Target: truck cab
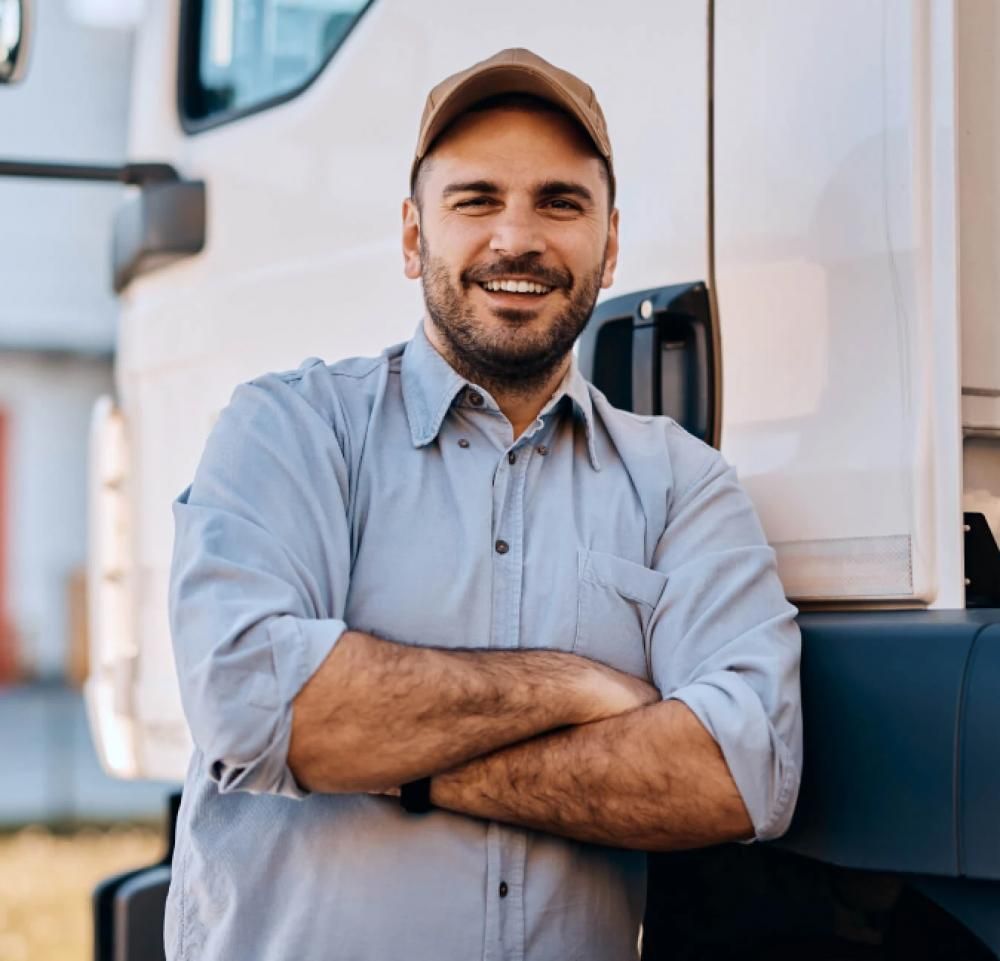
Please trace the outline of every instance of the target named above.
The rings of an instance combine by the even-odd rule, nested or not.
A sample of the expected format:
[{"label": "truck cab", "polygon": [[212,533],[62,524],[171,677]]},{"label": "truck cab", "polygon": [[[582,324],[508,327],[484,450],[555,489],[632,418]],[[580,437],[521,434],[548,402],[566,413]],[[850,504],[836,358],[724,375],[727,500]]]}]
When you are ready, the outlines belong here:
[{"label": "truck cab", "polygon": [[724,452],[756,504],[789,598],[802,609],[806,765],[797,819],[780,843],[653,858],[643,957],[656,959],[681,942],[699,957],[778,956],[776,945],[796,944],[856,957],[907,957],[922,922],[932,957],[1000,957],[1000,845],[993,815],[1000,796],[994,760],[1000,748],[1000,343],[1000,165],[997,161],[1000,23],[990,0],[953,3],[694,0],[665,4],[579,0],[572,14],[518,0],[497,6],[474,0],[169,0],[148,6],[136,29],[127,156],[118,175],[121,202],[108,230],[120,316],[114,393],[95,407],[91,440],[91,668],[86,690],[94,738],[106,769],[119,777],[183,780],[190,747],[172,664],[166,597],[172,538],[171,501],[188,484],[211,426],[237,384],[265,371],[294,368],[307,356],[369,355],[409,336],[421,317],[420,290],[401,273],[399,214],[424,94],[443,76],[504,47],[525,46],[587,78],[600,93],[614,146],[623,239],[617,275],[578,345],[582,370],[618,407],[670,416]]}]

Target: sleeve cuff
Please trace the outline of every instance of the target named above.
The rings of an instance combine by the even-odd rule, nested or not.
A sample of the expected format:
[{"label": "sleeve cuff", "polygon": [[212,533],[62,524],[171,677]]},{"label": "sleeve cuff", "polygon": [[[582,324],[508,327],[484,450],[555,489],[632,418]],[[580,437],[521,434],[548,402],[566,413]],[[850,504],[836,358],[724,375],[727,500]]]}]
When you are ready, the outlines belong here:
[{"label": "sleeve cuff", "polygon": [[[287,760],[292,728],[292,705],[296,696],[329,654],[347,628],[344,621],[337,619],[303,619],[284,614],[267,623],[267,630],[274,671],[277,705],[260,703],[247,705],[245,710],[259,712],[261,725],[270,716],[273,726],[261,751],[245,763],[235,763],[227,758],[208,758],[208,774],[218,785],[221,793],[240,790],[255,793],[268,793],[296,799],[306,798],[311,792],[299,785],[288,766]],[[253,738],[248,733],[247,742]]]},{"label": "sleeve cuff", "polygon": [[333,649],[348,626],[342,619],[307,619],[284,614],[268,622],[267,632],[273,659],[279,704],[289,707],[304,685],[309,680]]},{"label": "sleeve cuff", "polygon": [[692,711],[718,744],[753,824],[755,840],[767,840],[781,836],[790,824],[798,791],[800,771],[790,749],[780,738],[769,721],[757,694],[739,675],[731,671],[722,670],[704,676],[696,682],[670,693],[665,699],[679,699]]}]

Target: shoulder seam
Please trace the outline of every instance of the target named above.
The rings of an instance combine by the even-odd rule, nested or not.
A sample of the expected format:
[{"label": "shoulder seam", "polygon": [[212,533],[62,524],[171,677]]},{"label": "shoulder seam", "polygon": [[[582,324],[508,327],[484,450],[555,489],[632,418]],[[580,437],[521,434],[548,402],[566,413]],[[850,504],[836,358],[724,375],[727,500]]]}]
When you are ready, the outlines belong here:
[{"label": "shoulder seam", "polygon": [[385,362],[382,358],[377,358],[373,360],[372,366],[362,372],[356,373],[350,371],[334,369],[332,365],[326,365],[326,369],[332,376],[339,377],[346,377],[352,379],[359,380],[364,379],[370,376],[381,368]]},{"label": "shoulder seam", "polygon": [[678,493],[679,495],[671,506],[671,513],[680,508],[689,497],[693,491],[697,490],[718,465],[726,463],[720,451],[698,439],[678,425],[676,426],[688,436],[702,444],[707,452],[704,463],[704,469],[699,472],[696,478],[689,483],[684,490]]}]

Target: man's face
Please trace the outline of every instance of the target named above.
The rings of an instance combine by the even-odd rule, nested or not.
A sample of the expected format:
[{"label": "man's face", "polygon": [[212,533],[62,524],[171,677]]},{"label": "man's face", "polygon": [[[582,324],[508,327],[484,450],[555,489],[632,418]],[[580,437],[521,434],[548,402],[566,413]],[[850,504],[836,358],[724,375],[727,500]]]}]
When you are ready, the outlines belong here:
[{"label": "man's face", "polygon": [[589,317],[601,287],[611,286],[618,248],[618,211],[610,212],[603,162],[573,122],[559,113],[506,107],[466,114],[456,122],[424,162],[416,201],[404,201],[404,252],[406,276],[422,280],[433,340],[462,375],[488,386],[525,391],[540,385],[560,366]]}]

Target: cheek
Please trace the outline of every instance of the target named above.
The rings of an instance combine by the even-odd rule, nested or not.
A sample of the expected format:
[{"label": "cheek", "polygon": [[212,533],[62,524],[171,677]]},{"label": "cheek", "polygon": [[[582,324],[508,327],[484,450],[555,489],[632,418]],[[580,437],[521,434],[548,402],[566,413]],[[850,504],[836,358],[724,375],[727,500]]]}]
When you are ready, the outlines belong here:
[{"label": "cheek", "polygon": [[425,234],[429,245],[434,253],[456,261],[473,254],[484,248],[488,249],[491,235],[488,225],[481,219],[456,215],[450,215],[429,226]]},{"label": "cheek", "polygon": [[589,234],[570,248],[564,248],[565,261],[571,268],[577,277],[593,277],[595,273],[603,274],[606,268],[606,256],[607,252],[606,239],[603,235]]}]

